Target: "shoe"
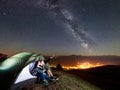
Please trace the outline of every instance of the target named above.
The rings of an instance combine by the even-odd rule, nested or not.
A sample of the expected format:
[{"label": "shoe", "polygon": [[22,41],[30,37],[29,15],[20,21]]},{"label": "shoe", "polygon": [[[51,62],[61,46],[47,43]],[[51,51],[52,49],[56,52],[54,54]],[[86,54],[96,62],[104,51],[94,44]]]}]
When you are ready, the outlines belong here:
[{"label": "shoe", "polygon": [[54,78],[49,80],[52,82],[55,82],[59,80],[59,78]]},{"label": "shoe", "polygon": [[56,81],[60,80],[58,79],[60,78],[55,78]]},{"label": "shoe", "polygon": [[43,84],[44,86],[48,86],[49,84],[47,80],[43,80]]}]

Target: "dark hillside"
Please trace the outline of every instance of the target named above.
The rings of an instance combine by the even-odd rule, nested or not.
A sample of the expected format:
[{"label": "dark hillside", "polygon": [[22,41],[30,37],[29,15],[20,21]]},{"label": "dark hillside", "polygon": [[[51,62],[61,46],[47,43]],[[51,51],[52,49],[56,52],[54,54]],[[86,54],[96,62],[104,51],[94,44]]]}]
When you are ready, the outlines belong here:
[{"label": "dark hillside", "polygon": [[59,80],[53,83],[50,83],[50,85],[46,87],[41,84],[35,84],[35,79],[31,79],[26,81],[24,81],[13,86],[11,90],[101,90],[101,89],[86,81],[80,78],[75,76],[76,75],[69,74],[63,71],[53,70],[53,72],[57,74],[58,76],[59,74]]},{"label": "dark hillside", "polygon": [[120,87],[120,81],[119,83],[120,79],[120,66],[118,65],[106,65],[108,66],[103,66],[89,69],[83,70],[71,70],[67,72],[72,73],[84,79],[84,80],[88,80],[87,81],[92,83],[101,88],[105,90],[116,90],[114,89],[118,90],[118,88],[120,89],[119,85]]}]

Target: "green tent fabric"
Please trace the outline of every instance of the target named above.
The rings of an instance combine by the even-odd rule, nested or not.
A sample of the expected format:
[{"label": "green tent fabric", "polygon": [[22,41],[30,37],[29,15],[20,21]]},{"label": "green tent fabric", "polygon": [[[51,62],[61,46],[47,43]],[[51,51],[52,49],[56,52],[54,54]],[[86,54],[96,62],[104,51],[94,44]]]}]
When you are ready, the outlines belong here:
[{"label": "green tent fabric", "polygon": [[5,61],[0,62],[0,90],[9,90],[11,86],[17,78],[19,74],[25,66],[32,62],[33,61],[38,57],[41,57],[39,56],[41,55],[30,52],[23,52],[21,53],[20,53],[10,57],[10,58],[3,60]]}]

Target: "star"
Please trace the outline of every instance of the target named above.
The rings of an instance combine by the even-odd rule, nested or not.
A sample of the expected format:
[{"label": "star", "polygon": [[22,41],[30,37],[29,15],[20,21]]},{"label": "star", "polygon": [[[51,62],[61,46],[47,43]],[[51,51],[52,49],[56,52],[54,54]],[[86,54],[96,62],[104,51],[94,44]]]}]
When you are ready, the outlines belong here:
[{"label": "star", "polygon": [[3,16],[6,16],[8,14],[5,12],[3,12]]}]

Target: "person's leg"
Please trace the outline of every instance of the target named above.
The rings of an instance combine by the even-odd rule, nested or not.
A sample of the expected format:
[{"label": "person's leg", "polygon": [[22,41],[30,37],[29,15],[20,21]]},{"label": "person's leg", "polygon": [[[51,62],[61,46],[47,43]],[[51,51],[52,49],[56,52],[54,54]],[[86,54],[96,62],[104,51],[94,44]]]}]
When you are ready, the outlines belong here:
[{"label": "person's leg", "polygon": [[44,74],[45,79],[49,80],[47,81],[55,82],[56,80],[52,77],[47,76],[49,75]]},{"label": "person's leg", "polygon": [[45,80],[45,75],[42,73],[37,73],[37,77],[38,75],[40,77],[42,81]]},{"label": "person's leg", "polygon": [[40,77],[39,76],[35,76],[38,77],[36,79],[36,83],[40,83]]},{"label": "person's leg", "polygon": [[38,73],[39,76],[43,82],[44,85],[49,85],[48,81],[46,79],[46,75],[43,73]]},{"label": "person's leg", "polygon": [[48,70],[47,69],[45,78],[48,80],[52,82],[58,81],[60,79],[58,77],[54,77],[51,71],[52,70]]},{"label": "person's leg", "polygon": [[44,74],[45,79],[50,80],[50,77],[48,75]]}]

